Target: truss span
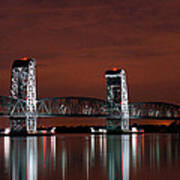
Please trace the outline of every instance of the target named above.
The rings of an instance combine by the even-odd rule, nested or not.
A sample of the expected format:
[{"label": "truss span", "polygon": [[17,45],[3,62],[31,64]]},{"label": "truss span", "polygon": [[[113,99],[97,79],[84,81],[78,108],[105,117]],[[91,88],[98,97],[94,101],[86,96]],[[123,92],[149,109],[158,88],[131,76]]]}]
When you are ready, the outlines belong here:
[{"label": "truss span", "polygon": [[[108,107],[110,107],[107,101],[100,99],[95,98],[79,97],[57,97],[55,98],[48,98],[40,99],[38,102],[37,106],[38,116],[41,117],[64,116],[71,117],[90,117],[111,118],[115,117],[116,118],[120,118],[121,114],[120,106],[116,105],[114,105],[114,109]],[[180,120],[180,106],[172,104],[160,102],[138,102],[133,103],[130,103],[129,106],[130,115],[130,119],[175,119]]]},{"label": "truss span", "polygon": [[[113,109],[110,107],[107,101],[101,99],[84,97],[57,97],[55,98],[45,98],[37,100],[37,108],[35,116],[40,117],[86,117],[109,118],[120,118],[121,115],[120,106],[115,104]],[[130,119],[173,119],[180,120],[180,106],[172,104],[160,102],[135,102],[129,104]],[[26,101],[21,99],[14,99],[10,97],[4,96],[0,96],[0,116],[7,117],[21,118],[25,118],[27,114],[26,109]]]},{"label": "truss span", "polygon": [[129,104],[130,116],[131,119],[168,119],[175,119],[180,120],[180,106],[173,104],[161,102],[134,102],[136,103],[131,103]]},{"label": "truss span", "polygon": [[20,117],[24,117],[26,113],[26,102],[24,100],[20,99],[16,99],[11,97],[5,96],[0,96],[0,116],[5,117],[13,117],[15,116]]},{"label": "truss span", "polygon": [[103,100],[94,98],[82,97],[58,97],[54,98],[47,98],[41,99],[37,102],[37,106],[38,116],[41,117],[50,117],[55,116],[55,117],[59,116],[76,117],[104,117],[108,116],[107,106],[108,106],[107,102]]}]

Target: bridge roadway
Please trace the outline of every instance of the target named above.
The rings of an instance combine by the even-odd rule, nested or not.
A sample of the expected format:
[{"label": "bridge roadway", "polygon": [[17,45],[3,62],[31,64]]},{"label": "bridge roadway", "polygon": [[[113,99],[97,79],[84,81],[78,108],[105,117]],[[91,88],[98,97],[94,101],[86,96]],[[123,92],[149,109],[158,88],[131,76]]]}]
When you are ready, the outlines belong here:
[{"label": "bridge roadway", "polygon": [[[55,98],[45,98],[37,100],[37,108],[35,116],[40,117],[88,117],[93,118],[91,117],[100,118],[115,118],[119,119],[121,116],[120,105],[115,104],[114,108],[110,108],[109,104],[104,100],[95,98],[81,97],[57,97]],[[130,119],[154,119],[165,120],[163,119],[170,120],[180,120],[180,106],[172,104],[160,102],[137,102],[133,103],[130,103],[129,106]],[[21,99],[14,99],[10,97],[4,96],[0,96],[0,116],[2,117],[25,118],[27,114],[26,109],[26,101]],[[31,114],[28,115],[31,116]]]}]

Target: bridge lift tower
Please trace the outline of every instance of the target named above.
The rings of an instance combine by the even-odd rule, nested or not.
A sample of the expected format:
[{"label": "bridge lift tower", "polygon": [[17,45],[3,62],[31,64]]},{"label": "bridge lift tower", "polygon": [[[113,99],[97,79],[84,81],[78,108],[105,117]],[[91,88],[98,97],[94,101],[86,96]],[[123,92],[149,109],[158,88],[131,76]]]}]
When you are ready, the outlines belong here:
[{"label": "bridge lift tower", "polygon": [[12,98],[17,99],[23,99],[25,102],[26,114],[26,118],[22,118],[20,117],[16,118],[12,116],[10,119],[10,125],[11,133],[23,133],[21,132],[30,133],[35,133],[36,131],[36,103],[36,63],[35,59],[22,58],[13,62],[12,68],[11,81],[10,94]]},{"label": "bridge lift tower", "polygon": [[105,75],[106,81],[106,89],[107,103],[108,101],[110,107],[108,108],[110,112],[109,111],[110,115],[107,119],[106,124],[107,132],[114,133],[125,132],[129,132],[129,116],[128,97],[128,92],[126,80],[126,75],[124,70],[122,69],[118,70],[116,69],[114,70],[110,70],[106,71]]}]

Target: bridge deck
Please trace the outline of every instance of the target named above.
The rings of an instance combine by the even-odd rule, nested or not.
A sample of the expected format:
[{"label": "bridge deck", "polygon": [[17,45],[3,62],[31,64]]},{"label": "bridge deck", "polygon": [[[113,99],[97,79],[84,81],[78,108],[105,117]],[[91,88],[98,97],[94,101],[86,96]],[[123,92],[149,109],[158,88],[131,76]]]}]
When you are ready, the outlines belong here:
[{"label": "bridge deck", "polygon": [[[108,108],[111,106],[104,100],[95,98],[79,97],[58,97],[54,98],[45,98],[37,100],[37,111],[35,116],[44,118],[47,117],[77,117],[82,118],[80,117],[95,118],[115,118],[120,119],[121,115],[120,104],[115,104],[113,108]],[[172,104],[160,102],[138,102],[133,103],[129,104],[130,119],[159,119],[176,120],[180,120],[180,106]],[[26,101],[19,99],[14,99],[10,97],[0,96],[0,116],[3,117],[25,118],[27,114],[29,115],[26,111]]]}]

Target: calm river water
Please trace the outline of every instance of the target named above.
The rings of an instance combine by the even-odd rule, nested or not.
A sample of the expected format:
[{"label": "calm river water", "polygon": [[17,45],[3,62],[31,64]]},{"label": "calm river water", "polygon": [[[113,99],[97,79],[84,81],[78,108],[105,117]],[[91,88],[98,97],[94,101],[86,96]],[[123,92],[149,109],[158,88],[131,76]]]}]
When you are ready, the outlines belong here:
[{"label": "calm river water", "polygon": [[180,136],[177,134],[159,134],[129,135],[101,135],[79,134],[59,134],[55,136],[29,137],[0,137],[0,179],[7,180],[5,179],[22,180],[26,179],[31,180],[89,180],[126,180],[131,179],[135,180],[146,179],[176,179],[180,178]]}]

